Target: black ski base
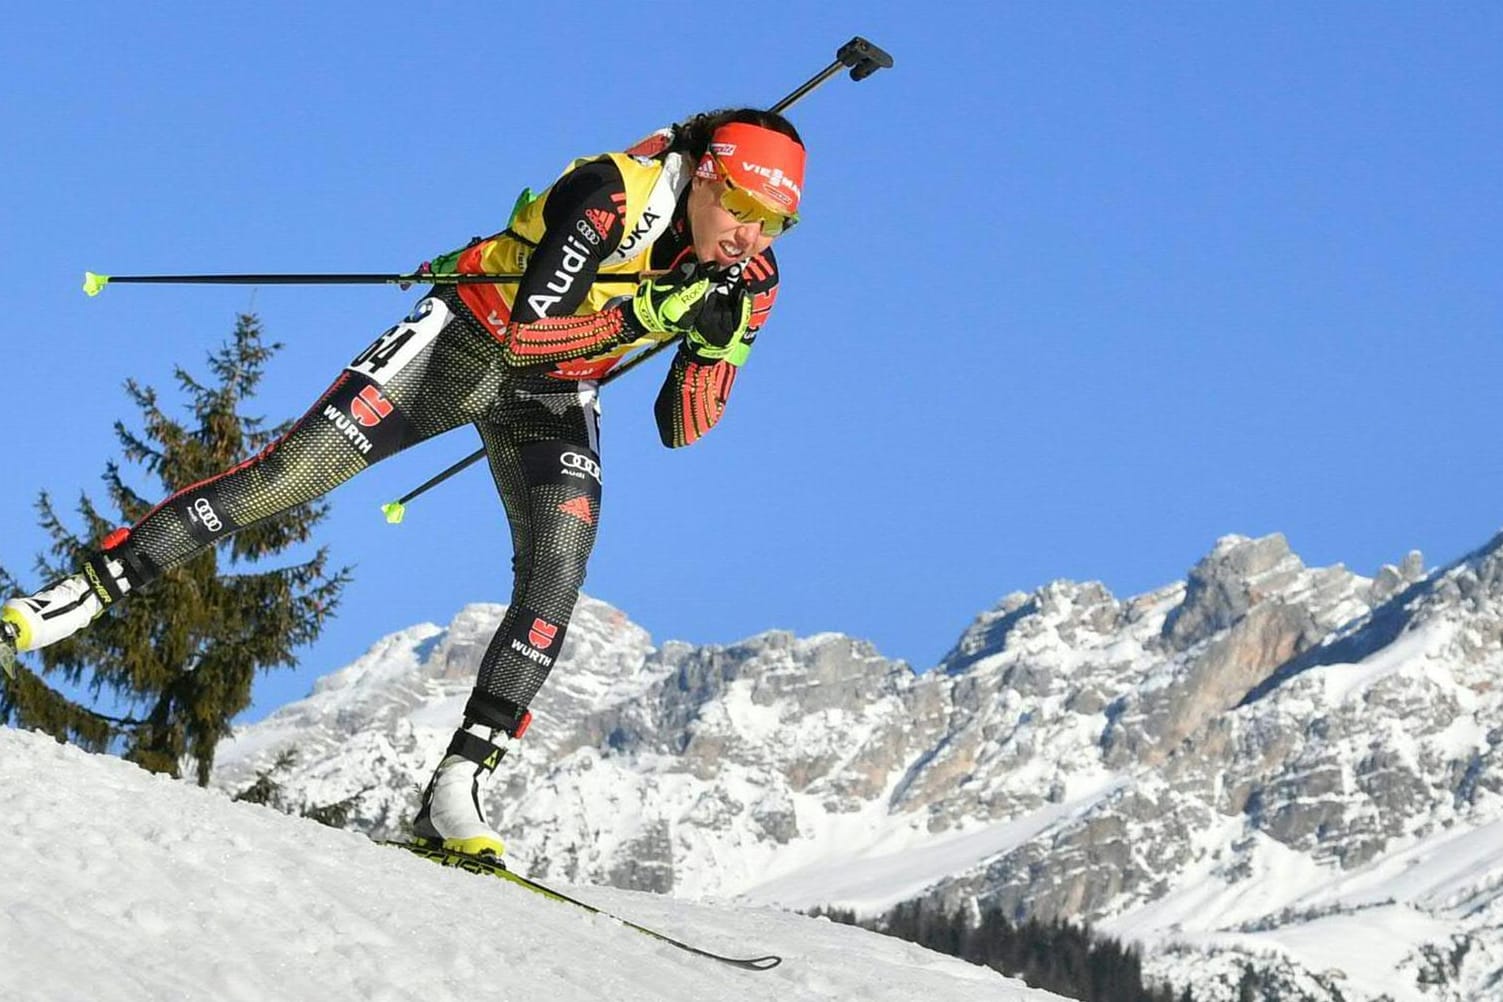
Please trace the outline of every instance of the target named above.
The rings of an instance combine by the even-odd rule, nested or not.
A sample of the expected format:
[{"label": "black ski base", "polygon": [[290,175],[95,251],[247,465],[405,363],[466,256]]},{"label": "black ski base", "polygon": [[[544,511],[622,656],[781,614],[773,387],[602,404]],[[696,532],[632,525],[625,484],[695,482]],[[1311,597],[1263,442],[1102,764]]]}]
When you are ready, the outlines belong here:
[{"label": "black ski base", "polygon": [[540,883],[509,870],[499,858],[488,856],[475,856],[438,847],[390,839],[379,844],[397,847],[444,866],[476,874],[501,878],[550,899],[575,906],[593,914],[604,916],[638,932],[691,954],[747,970],[763,971],[772,969],[782,963],[782,958],[774,955],[751,958],[733,958],[701,949],[554,890]]}]

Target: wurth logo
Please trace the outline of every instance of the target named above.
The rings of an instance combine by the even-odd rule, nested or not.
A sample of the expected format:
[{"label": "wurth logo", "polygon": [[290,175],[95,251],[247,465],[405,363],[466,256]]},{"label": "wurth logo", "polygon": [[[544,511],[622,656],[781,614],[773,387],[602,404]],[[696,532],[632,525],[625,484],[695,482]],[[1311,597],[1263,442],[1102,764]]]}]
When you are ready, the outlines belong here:
[{"label": "wurth logo", "polygon": [[[546,653],[562,644],[563,627],[539,616],[531,610],[521,610],[520,621],[511,627],[508,643],[509,648],[527,660],[544,668],[552,669],[555,659],[554,653]],[[527,617],[531,617],[531,625],[526,625]]]},{"label": "wurth logo", "polygon": [[366,437],[354,421],[340,410],[335,404],[327,404],[323,412],[323,416],[337,427],[362,455],[369,454],[375,445]]},{"label": "wurth logo", "polygon": [[540,618],[535,618],[532,625],[529,629],[528,636],[529,641],[534,648],[545,650],[552,646],[558,632],[558,626]]},{"label": "wurth logo", "polygon": [[553,658],[529,646],[518,639],[512,638],[510,642],[511,649],[530,661],[546,668],[551,668],[554,662]]},{"label": "wurth logo", "polygon": [[351,414],[360,425],[367,428],[373,428],[393,412],[394,406],[384,398],[376,386],[370,385],[362,389],[357,397],[352,400],[350,406]]}]

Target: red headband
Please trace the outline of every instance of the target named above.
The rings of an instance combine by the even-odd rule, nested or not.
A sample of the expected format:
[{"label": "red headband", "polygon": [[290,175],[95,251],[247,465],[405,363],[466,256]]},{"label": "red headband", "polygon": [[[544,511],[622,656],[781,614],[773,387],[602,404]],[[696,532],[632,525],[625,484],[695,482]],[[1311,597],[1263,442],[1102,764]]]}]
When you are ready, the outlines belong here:
[{"label": "red headband", "polygon": [[725,171],[733,185],[751,192],[776,211],[789,215],[797,213],[802,194],[806,153],[802,145],[782,133],[748,123],[734,122],[720,127],[713,133],[708,151],[699,163],[696,173],[700,177],[717,178],[716,163]]}]

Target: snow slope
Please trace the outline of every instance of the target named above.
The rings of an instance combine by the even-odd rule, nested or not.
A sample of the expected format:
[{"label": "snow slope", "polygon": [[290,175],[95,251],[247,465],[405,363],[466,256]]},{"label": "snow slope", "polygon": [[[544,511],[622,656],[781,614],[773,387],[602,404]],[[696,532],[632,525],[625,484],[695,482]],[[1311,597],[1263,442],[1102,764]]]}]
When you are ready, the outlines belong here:
[{"label": "snow slope", "polygon": [[550,1000],[554,1002],[850,999],[1045,1002],[1059,998],[978,967],[882,936],[769,908],[736,908],[605,888],[569,888],[585,900],[712,949],[733,954],[774,952],[786,957],[782,967],[763,973],[741,971],[689,956],[610,921],[543,899],[505,882],[445,870],[347,831],[336,831],[139,770],[132,765],[8,728],[0,730],[0,818],[5,818],[7,852],[0,854],[0,1000],[266,1000]]}]

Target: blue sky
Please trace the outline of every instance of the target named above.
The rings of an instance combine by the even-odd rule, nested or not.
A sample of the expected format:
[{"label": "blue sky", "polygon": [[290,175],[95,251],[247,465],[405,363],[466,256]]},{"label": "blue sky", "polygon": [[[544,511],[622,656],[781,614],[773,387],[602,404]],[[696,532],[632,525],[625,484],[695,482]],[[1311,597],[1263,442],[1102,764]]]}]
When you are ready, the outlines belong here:
[{"label": "blue sky", "polygon": [[[576,5],[376,4],[32,5],[9,15],[0,46],[8,154],[1,161],[7,476],[0,478],[0,563],[24,571],[43,541],[30,508],[40,488],[64,498],[99,489],[128,375],[167,388],[174,363],[196,368],[248,308],[286,348],[273,363],[258,410],[276,420],[301,413],[350,358],[405,311],[414,294],[387,288],[113,287],[93,301],[79,291],[82,272],[398,271],[500,226],[520,187],[546,185],[573,156],[619,147],[653,128],[707,107],[771,103],[823,67],[857,33],[892,51],[898,65],[858,84],[840,76],[792,113],[811,150],[803,226],[779,245],[785,287],[720,428],[690,450],[660,447],[650,416],[659,364],[609,387],[603,437],[606,512],[586,591],[621,607],[657,638],[726,643],[768,628],[854,633],[922,669],[935,663],[971,618],[1006,593],[1061,578],[1102,580],[1121,597],[1177,580],[1222,534],[1284,532],[1305,560],[1369,573],[1419,547],[1432,564],[1457,558],[1503,525],[1498,373],[1503,370],[1503,60],[1503,9],[1495,4],[580,4]],[[306,692],[313,678],[352,659],[380,634],[509,594],[509,537],[488,476],[478,467],[416,503],[403,527],[386,527],[377,508],[477,445],[464,429],[380,465],[338,491],[323,540],[357,574],[340,615],[297,670],[264,677],[253,717]]]}]

